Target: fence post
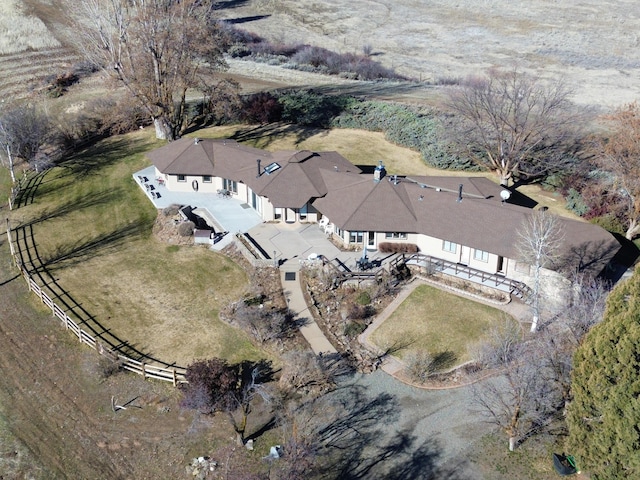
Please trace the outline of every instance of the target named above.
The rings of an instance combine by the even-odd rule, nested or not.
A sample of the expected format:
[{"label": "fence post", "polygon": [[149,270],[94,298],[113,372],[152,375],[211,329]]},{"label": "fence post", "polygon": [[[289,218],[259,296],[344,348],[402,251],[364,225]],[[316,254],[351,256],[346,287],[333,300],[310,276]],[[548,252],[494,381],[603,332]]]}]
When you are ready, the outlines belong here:
[{"label": "fence post", "polygon": [[10,249],[10,251],[13,263],[17,266],[15,258],[15,253],[11,231],[10,222],[9,218],[6,218],[7,230],[7,236]]},{"label": "fence post", "polygon": [[146,376],[145,363],[142,363],[142,371],[143,379],[146,379]]},{"label": "fence post", "polygon": [[172,376],[173,386],[176,387],[177,383],[177,377],[175,368],[173,368],[172,371]]}]

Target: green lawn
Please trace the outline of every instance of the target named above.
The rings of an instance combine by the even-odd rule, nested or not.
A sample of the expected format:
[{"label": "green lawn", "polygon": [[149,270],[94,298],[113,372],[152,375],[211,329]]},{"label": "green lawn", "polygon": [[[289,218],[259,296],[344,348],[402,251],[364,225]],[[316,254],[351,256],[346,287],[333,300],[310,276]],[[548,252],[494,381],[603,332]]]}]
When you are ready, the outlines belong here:
[{"label": "green lawn", "polygon": [[398,351],[394,354],[401,358],[413,351],[428,351],[434,358],[440,355],[455,359],[455,363],[462,363],[471,360],[470,352],[477,343],[493,324],[503,321],[505,314],[501,310],[449,293],[428,285],[422,284],[417,287],[378,329],[373,332],[370,340],[382,349],[392,348]]},{"label": "green lawn", "polygon": [[218,314],[221,308],[242,296],[249,284],[247,274],[229,258],[203,247],[170,247],[151,235],[156,210],[133,180],[132,174],[149,163],[143,153],[160,145],[149,130],[108,139],[72,157],[47,173],[37,191],[33,204],[12,212],[13,222],[32,222],[39,255],[60,284],[104,326],[139,349],[167,362],[175,362],[183,366],[196,359],[218,356],[234,361],[263,358],[268,355],[254,347],[246,334],[220,321]]}]

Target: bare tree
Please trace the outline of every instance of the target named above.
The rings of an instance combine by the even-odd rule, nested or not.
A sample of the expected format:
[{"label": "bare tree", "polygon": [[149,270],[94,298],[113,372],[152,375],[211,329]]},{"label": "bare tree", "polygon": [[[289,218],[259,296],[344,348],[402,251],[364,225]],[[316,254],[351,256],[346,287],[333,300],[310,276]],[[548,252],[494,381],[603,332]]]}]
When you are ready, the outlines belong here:
[{"label": "bare tree", "polygon": [[211,87],[217,83],[212,80],[214,73],[225,66],[221,48],[222,42],[217,25],[213,18],[213,2],[209,0],[185,0],[180,2],[168,0],[82,0],[80,6],[80,17],[77,22],[79,47],[87,59],[99,66],[112,78],[122,85],[138,100],[154,123],[157,137],[170,140],[177,138],[184,131],[187,113],[187,89],[198,88],[211,94]]},{"label": "bare tree", "polygon": [[267,342],[281,340],[291,335],[297,326],[291,314],[287,311],[261,308],[259,305],[248,305],[243,301],[234,306],[232,312],[233,320],[243,329],[250,332],[259,342],[263,344]]},{"label": "bare tree", "polygon": [[522,331],[519,323],[507,314],[502,314],[501,321],[495,323],[483,337],[482,341],[477,347],[474,355],[478,363],[488,368],[501,367],[506,365],[513,360],[522,342]]},{"label": "bare tree", "polygon": [[561,321],[571,332],[573,336],[573,340],[576,345],[580,344],[589,330],[603,319],[606,306],[606,302],[609,292],[610,285],[606,282],[598,278],[592,278],[583,274],[576,273],[572,281],[573,288],[572,293],[572,297],[566,301],[566,306],[560,314]]},{"label": "bare tree", "polygon": [[[555,394],[551,385],[544,381],[537,364],[525,358],[507,364],[503,376],[487,380],[475,385],[473,389],[473,401],[480,413],[485,416],[488,422],[496,425],[504,431],[508,438],[508,447],[510,451],[514,450],[519,439],[533,431],[548,418],[549,411],[553,410]],[[520,353],[524,358],[526,349],[521,349]]]},{"label": "bare tree", "polygon": [[469,78],[462,85],[450,91],[448,104],[462,119],[461,130],[457,132],[454,140],[470,153],[473,160],[479,165],[495,172],[500,178],[500,184],[506,186],[512,177],[534,178],[565,167],[571,155],[575,144],[570,133],[576,127],[576,116],[571,113],[575,111],[569,99],[570,93],[561,82],[544,84],[539,79],[529,76],[514,68],[509,71],[490,70],[487,76]]},{"label": "bare tree", "polygon": [[529,215],[518,234],[519,238],[517,245],[519,258],[533,267],[533,279],[531,303],[532,307],[532,320],[531,331],[535,333],[540,317],[541,307],[542,269],[551,266],[558,255],[560,247],[564,239],[560,224],[557,217],[547,211],[541,210],[536,210]]},{"label": "bare tree", "polygon": [[194,409],[206,414],[211,414],[217,411],[226,413],[235,431],[238,446],[244,444],[247,421],[256,397],[260,397],[267,403],[272,398],[266,385],[271,379],[272,372],[269,363],[264,361],[256,363],[246,361],[238,364],[228,364],[224,359],[215,358],[203,361],[197,361],[187,367],[186,378],[188,382],[183,388],[183,398],[180,404],[186,408]]},{"label": "bare tree", "polygon": [[606,118],[611,130],[607,138],[602,141],[596,143],[596,160],[601,168],[613,174],[616,189],[624,201],[624,215],[627,225],[627,229],[625,235],[627,239],[631,240],[640,234],[640,105],[635,102],[625,106]]},{"label": "bare tree", "polygon": [[292,390],[306,395],[313,394],[323,394],[335,388],[336,384],[336,377],[345,371],[345,365],[339,356],[325,355],[317,355],[308,350],[294,350],[283,354],[283,366],[279,382],[281,387],[286,390]]},{"label": "bare tree", "polygon": [[37,160],[41,147],[46,143],[51,130],[49,117],[31,105],[17,105],[0,112],[0,146],[7,159],[7,165],[10,171],[12,180],[15,184],[15,156],[27,162],[37,170],[39,165]]}]

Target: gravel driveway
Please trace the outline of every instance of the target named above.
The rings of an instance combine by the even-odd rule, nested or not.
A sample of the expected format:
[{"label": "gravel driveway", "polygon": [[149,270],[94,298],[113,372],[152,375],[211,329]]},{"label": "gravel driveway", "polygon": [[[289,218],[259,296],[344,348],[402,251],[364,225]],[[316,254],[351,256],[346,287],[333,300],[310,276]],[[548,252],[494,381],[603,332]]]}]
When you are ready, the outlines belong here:
[{"label": "gravel driveway", "polygon": [[[471,387],[442,390],[423,390],[404,385],[382,371],[367,375],[356,375],[342,382],[336,394],[346,402],[353,402],[352,407],[363,411],[351,418],[351,425],[359,434],[370,441],[368,447],[362,446],[361,462],[371,466],[364,476],[347,476],[342,478],[430,479],[471,480],[480,480],[484,478],[466,459],[467,453],[492,427],[471,411]],[[366,418],[367,414],[372,417],[368,423]]]}]

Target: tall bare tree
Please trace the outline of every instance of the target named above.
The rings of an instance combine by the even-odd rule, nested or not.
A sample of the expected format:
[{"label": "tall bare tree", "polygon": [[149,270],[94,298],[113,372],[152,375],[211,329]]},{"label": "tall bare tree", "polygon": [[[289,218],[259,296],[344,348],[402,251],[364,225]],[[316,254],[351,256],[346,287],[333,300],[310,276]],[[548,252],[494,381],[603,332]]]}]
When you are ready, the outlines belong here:
[{"label": "tall bare tree", "polygon": [[596,144],[596,156],[597,162],[601,168],[613,174],[616,189],[620,194],[620,198],[624,199],[624,216],[627,223],[626,238],[631,240],[640,234],[640,105],[636,101],[623,107],[605,119],[610,127],[610,132],[607,138]]},{"label": "tall bare tree", "polygon": [[196,88],[211,94],[212,88],[216,83],[214,73],[225,67],[221,47],[221,39],[217,25],[213,18],[213,1],[206,0],[81,0],[78,23],[78,38],[79,46],[87,59],[98,65],[112,78],[122,85],[138,100],[154,123],[157,137],[170,140],[177,138],[185,128],[187,97],[187,90]]},{"label": "tall bare tree", "polygon": [[549,212],[542,210],[536,210],[531,213],[518,232],[519,239],[517,245],[518,253],[521,260],[529,264],[533,269],[533,279],[531,305],[532,309],[532,320],[531,331],[535,333],[540,317],[541,307],[542,269],[551,266],[558,255],[560,247],[564,239],[563,233],[558,218]]},{"label": "tall bare tree", "polygon": [[12,181],[15,182],[15,174],[14,170],[15,156],[27,162],[37,170],[38,166],[37,158],[42,146],[46,143],[51,130],[49,117],[43,112],[30,105],[15,105],[0,112],[0,145],[2,152],[7,159]]},{"label": "tall bare tree", "polygon": [[506,186],[513,177],[534,178],[566,167],[571,158],[576,144],[571,133],[576,125],[575,109],[569,99],[570,92],[561,82],[546,83],[514,69],[509,71],[490,70],[487,76],[468,78],[461,87],[450,90],[448,105],[461,117],[462,122],[454,140],[467,150],[477,164],[495,172],[499,176],[501,184]]},{"label": "tall bare tree", "polygon": [[513,351],[513,359],[495,366],[501,367],[503,372],[502,376],[477,383],[473,387],[473,403],[477,411],[485,417],[487,421],[501,428],[507,434],[509,451],[513,451],[520,439],[544,425],[557,409],[560,393],[555,384],[547,381],[548,375],[543,373],[548,367],[539,363],[541,356],[534,343],[519,343]]}]

